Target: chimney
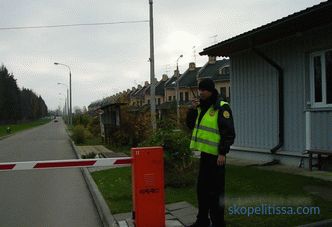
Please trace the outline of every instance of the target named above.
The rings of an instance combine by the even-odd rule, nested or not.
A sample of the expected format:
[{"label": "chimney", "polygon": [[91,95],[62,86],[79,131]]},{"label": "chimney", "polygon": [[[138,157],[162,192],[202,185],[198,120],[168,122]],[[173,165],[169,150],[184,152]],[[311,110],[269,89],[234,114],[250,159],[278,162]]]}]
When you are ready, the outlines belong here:
[{"label": "chimney", "polygon": [[137,89],[141,89],[142,87],[143,86],[139,85],[138,84]]},{"label": "chimney", "polygon": [[132,87],[132,91],[135,91],[137,89],[134,87]]},{"label": "chimney", "polygon": [[128,93],[132,90],[129,89],[128,88],[126,92]]},{"label": "chimney", "polygon": [[211,64],[215,64],[216,62],[216,56],[209,56],[209,58],[208,63]]},{"label": "chimney", "polygon": [[162,81],[164,81],[168,80],[168,78],[167,74],[163,74],[162,77]]},{"label": "chimney", "polygon": [[147,82],[146,80],[144,86],[148,86],[149,84],[148,80]]},{"label": "chimney", "polygon": [[192,71],[196,69],[195,63],[194,62],[190,62],[192,63],[189,63],[189,71]]}]

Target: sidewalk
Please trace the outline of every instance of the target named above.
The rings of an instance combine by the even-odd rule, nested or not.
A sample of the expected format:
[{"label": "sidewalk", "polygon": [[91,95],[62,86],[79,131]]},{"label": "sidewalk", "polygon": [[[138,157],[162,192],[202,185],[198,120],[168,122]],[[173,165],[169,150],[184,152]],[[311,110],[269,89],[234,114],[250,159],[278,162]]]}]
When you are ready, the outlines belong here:
[{"label": "sidewalk", "polygon": [[[95,157],[100,158],[108,158],[125,157],[129,157],[126,155],[127,154],[114,152],[108,149],[102,145],[95,145],[91,146],[76,146],[77,150],[78,151],[81,158],[85,156],[90,156],[88,155],[94,154]],[[98,171],[105,170],[113,168],[119,168],[117,167],[114,166],[110,167],[94,167],[88,168],[89,172],[93,172]]]},{"label": "sidewalk", "polygon": [[[166,205],[166,213],[165,217],[166,221],[166,227],[181,227],[188,226],[195,222],[197,213],[197,208],[186,202],[177,202],[179,203],[175,203]],[[119,214],[113,215],[118,224],[119,227],[134,227],[134,224],[132,218],[132,213],[121,213],[123,214]]]}]

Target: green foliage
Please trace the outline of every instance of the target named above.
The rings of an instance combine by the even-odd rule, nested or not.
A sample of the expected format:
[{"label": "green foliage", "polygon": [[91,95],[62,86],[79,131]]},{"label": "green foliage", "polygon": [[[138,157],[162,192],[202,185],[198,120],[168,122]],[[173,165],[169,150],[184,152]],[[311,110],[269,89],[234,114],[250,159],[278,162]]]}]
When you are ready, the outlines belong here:
[{"label": "green foliage", "polygon": [[195,183],[196,173],[197,168],[193,164],[192,158],[193,154],[189,148],[190,142],[190,137],[184,132],[180,130],[175,129],[173,122],[165,121],[160,123],[161,127],[147,140],[140,144],[140,146],[163,146],[165,153],[165,173],[166,185],[176,187],[182,187],[194,184]]},{"label": "green foliage", "polygon": [[88,125],[92,119],[90,118],[93,118],[88,115],[89,114],[83,113],[85,114],[74,114],[73,119],[73,125],[83,125],[86,129]]},{"label": "green foliage", "polygon": [[91,133],[82,125],[76,125],[72,130],[72,138],[76,144],[81,144],[85,142],[88,139],[92,137]]},{"label": "green foliage", "polygon": [[96,136],[100,136],[100,130],[101,132],[100,125],[100,121],[98,116],[93,116],[92,118],[91,116],[89,122],[87,126],[88,130],[92,133],[92,135]]},{"label": "green foliage", "polygon": [[51,121],[49,118],[43,118],[45,119],[41,119],[33,121],[26,123],[15,124],[5,125],[0,125],[0,137],[5,135],[8,134],[7,131],[8,126],[11,130],[10,133],[14,133],[28,129],[42,125],[47,123]]},{"label": "green foliage", "polygon": [[121,129],[114,130],[112,134],[111,135],[111,145],[116,146],[121,146],[128,145],[129,139],[129,137],[125,130]]},{"label": "green foliage", "polygon": [[24,89],[20,90],[15,79],[13,74],[8,72],[7,68],[3,64],[0,68],[0,123],[16,123],[20,121],[26,121],[35,120],[46,116],[48,112],[47,107],[44,101],[41,97],[37,95],[31,90],[23,88]]}]

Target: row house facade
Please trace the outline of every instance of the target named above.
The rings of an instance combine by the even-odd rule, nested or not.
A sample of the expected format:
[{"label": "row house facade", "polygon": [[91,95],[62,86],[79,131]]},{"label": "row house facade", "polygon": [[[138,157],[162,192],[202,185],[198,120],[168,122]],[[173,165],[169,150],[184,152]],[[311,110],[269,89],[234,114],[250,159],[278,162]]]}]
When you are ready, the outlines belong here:
[{"label": "row house facade", "polygon": [[[156,81],[155,91],[156,111],[157,109],[158,119],[162,117],[163,113],[167,113],[171,109],[176,107],[176,84],[178,81],[179,87],[179,102],[181,107],[186,107],[190,104],[192,99],[198,97],[198,83],[205,78],[210,78],[215,81],[216,88],[228,101],[230,97],[230,78],[229,74],[230,70],[229,60],[227,59],[218,60],[214,57],[209,57],[209,61],[201,67],[196,67],[195,63],[190,63],[186,71],[181,74],[176,69],[171,77],[164,74],[160,81]],[[151,102],[151,93],[150,95],[151,85],[147,80],[142,87],[142,84],[114,95],[92,103],[88,107],[90,113],[98,114],[100,116],[101,128],[101,133],[107,142],[110,129],[115,128],[120,126],[121,114],[121,106],[126,105],[130,107],[128,111],[135,112],[144,112],[148,110]]]}]

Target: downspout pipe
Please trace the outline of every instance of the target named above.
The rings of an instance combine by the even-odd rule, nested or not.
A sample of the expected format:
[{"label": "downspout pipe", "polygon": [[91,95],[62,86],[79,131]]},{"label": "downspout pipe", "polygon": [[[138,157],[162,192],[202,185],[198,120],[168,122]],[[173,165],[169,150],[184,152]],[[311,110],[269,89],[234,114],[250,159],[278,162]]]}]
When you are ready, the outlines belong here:
[{"label": "downspout pipe", "polygon": [[278,120],[279,125],[278,140],[279,140],[277,145],[270,150],[272,154],[274,154],[283,146],[284,142],[284,90],[283,86],[284,76],[284,72],[281,66],[279,65],[274,61],[259,50],[255,48],[252,48],[253,52],[260,57],[277,70],[278,74],[278,90],[279,118],[279,122]]}]

